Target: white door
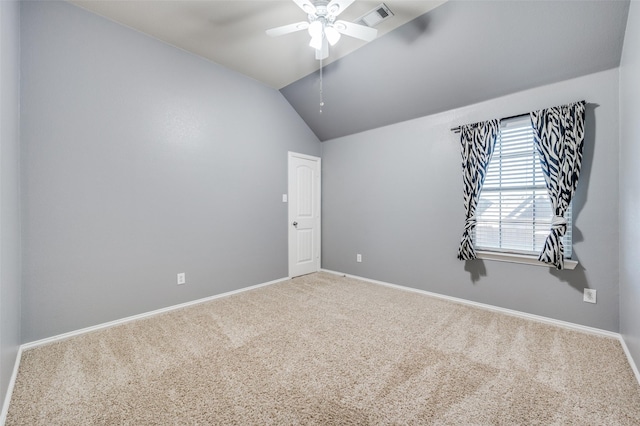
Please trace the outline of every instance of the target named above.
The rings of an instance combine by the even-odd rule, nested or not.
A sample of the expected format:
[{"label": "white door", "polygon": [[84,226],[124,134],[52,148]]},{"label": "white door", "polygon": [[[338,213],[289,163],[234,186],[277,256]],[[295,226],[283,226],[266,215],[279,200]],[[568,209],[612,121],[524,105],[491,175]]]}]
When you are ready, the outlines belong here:
[{"label": "white door", "polygon": [[289,152],[288,157],[288,223],[289,277],[294,277],[320,271],[320,252],[321,244],[320,240],[321,184],[321,158]]}]

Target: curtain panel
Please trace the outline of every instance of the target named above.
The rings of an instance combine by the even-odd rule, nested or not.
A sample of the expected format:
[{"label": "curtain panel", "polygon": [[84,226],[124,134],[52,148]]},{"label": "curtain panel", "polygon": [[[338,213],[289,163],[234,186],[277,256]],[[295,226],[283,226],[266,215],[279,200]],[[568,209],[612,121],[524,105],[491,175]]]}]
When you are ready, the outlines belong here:
[{"label": "curtain panel", "polygon": [[460,126],[463,179],[463,196],[466,215],[463,234],[458,252],[458,260],[471,260],[476,258],[476,253],[473,243],[473,231],[476,225],[476,210],[480,193],[484,182],[487,168],[492,156],[499,128],[499,120],[496,119],[478,123]]},{"label": "curtain panel", "polygon": [[564,250],[562,239],[567,230],[567,222],[564,216],[575,193],[581,168],[584,139],[585,101],[581,101],[565,105],[530,112],[530,116],[534,132],[534,140],[538,151],[548,193],[551,201],[554,214],[550,231],[538,260],[560,269],[564,269]]}]

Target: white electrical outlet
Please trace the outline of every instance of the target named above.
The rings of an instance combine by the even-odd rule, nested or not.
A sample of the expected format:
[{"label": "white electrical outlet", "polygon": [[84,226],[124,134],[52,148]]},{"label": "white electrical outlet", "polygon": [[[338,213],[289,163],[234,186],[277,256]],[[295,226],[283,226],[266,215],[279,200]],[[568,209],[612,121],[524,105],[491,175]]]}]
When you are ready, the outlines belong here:
[{"label": "white electrical outlet", "polygon": [[178,273],[177,276],[177,284],[180,285],[185,284],[186,282],[186,274],[184,273]]},{"label": "white electrical outlet", "polygon": [[361,254],[357,254],[356,259],[356,260],[358,263],[362,262],[362,256]]},{"label": "white electrical outlet", "polygon": [[584,290],[583,301],[589,303],[596,303],[596,291],[597,290],[593,289],[584,288]]}]

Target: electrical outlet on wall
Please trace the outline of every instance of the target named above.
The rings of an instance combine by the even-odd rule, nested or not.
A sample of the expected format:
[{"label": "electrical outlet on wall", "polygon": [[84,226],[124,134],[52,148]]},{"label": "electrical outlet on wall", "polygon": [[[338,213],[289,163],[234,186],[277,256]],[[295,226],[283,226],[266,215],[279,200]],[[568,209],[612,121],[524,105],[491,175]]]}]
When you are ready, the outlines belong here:
[{"label": "electrical outlet on wall", "polygon": [[186,282],[186,274],[184,273],[178,273],[177,276],[177,284],[180,285],[185,284]]},{"label": "electrical outlet on wall", "polygon": [[589,303],[596,303],[596,290],[594,289],[584,288],[584,290],[583,301]]},{"label": "electrical outlet on wall", "polygon": [[356,256],[356,260],[358,263],[362,262],[362,256],[361,254],[357,254]]}]

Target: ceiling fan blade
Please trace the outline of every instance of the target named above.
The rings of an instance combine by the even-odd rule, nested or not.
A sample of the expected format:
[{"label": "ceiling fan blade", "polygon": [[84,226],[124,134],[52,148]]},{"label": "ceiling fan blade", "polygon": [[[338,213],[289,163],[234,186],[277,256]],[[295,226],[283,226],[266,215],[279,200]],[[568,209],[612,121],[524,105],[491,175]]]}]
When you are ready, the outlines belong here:
[{"label": "ceiling fan blade", "polygon": [[309,24],[306,20],[301,22],[295,23],[282,26],[266,30],[266,34],[272,37],[280,36],[294,32],[304,30],[309,27]]},{"label": "ceiling fan blade", "polygon": [[332,25],[339,32],[348,36],[360,39],[366,41],[371,41],[375,39],[377,35],[377,29],[345,21],[339,20]]},{"label": "ceiling fan blade", "polygon": [[316,8],[313,3],[309,0],[293,0],[305,13],[310,14],[315,14],[316,12]]},{"label": "ceiling fan blade", "polygon": [[326,59],[329,55],[329,49],[328,42],[325,36],[322,40],[322,45],[321,49],[316,49],[315,56],[316,60]]},{"label": "ceiling fan blade", "polygon": [[328,15],[337,16],[341,13],[356,0],[332,0],[327,6]]}]

